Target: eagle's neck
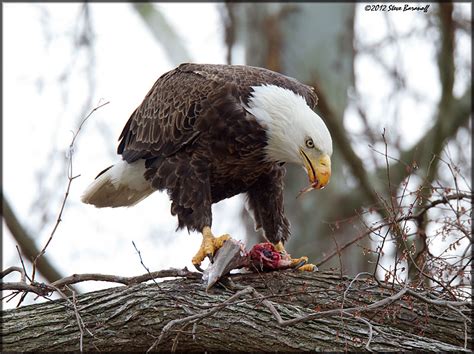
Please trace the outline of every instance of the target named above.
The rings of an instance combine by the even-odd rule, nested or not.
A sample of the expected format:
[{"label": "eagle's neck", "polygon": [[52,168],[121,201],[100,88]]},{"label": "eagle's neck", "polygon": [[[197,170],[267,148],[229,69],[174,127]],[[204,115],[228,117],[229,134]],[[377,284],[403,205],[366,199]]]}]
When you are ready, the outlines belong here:
[{"label": "eagle's neck", "polygon": [[326,126],[322,120],[307,104],[305,99],[291,90],[273,85],[264,85],[262,86],[253,86],[252,96],[249,100],[246,110],[254,116],[257,121],[267,132],[267,139],[266,154],[268,159],[278,162],[301,163],[300,149],[307,136],[311,136],[314,140],[315,145],[322,148],[320,150],[332,150],[332,145],[330,136]]}]

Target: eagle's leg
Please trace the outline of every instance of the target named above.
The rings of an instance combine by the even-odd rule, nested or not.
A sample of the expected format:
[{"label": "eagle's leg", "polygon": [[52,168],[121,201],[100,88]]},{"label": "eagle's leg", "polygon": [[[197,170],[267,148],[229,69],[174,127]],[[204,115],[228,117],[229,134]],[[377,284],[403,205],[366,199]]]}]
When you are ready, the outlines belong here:
[{"label": "eagle's leg", "polygon": [[192,260],[193,265],[200,271],[203,271],[200,267],[202,261],[208,256],[212,262],[215,252],[220,248],[221,248],[225,241],[229,239],[230,235],[226,234],[216,237],[211,233],[211,227],[205,226],[202,231],[203,239],[200,247],[198,251]]},{"label": "eagle's leg", "polygon": [[[297,258],[291,258],[291,260],[290,267],[298,269],[300,271],[307,271],[312,272],[317,270],[318,269],[316,265],[308,263],[308,257],[304,256],[303,257]],[[278,252],[283,253],[287,253],[287,252],[284,247],[282,242],[281,241],[276,244],[275,243],[275,248]]]}]

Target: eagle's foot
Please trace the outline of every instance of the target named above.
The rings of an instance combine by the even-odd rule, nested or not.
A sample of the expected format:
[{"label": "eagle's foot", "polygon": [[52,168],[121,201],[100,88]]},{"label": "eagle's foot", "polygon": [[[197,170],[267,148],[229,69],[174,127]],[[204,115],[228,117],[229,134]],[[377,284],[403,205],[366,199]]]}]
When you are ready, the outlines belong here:
[{"label": "eagle's foot", "polygon": [[308,263],[309,264],[305,264],[298,268],[297,269],[298,271],[307,272],[314,272],[318,271],[318,267],[316,265]]},{"label": "eagle's foot", "polygon": [[307,264],[308,262],[308,257],[304,256],[303,257],[297,258],[291,258],[290,268],[299,268]]},{"label": "eagle's foot", "polygon": [[231,235],[225,234],[215,238],[212,233],[210,227],[205,226],[202,231],[203,239],[200,248],[194,257],[193,256],[192,262],[195,267],[198,271],[203,271],[200,266],[202,261],[207,257],[213,262],[213,258],[216,251],[221,248],[225,241],[229,239]]},{"label": "eagle's foot", "polygon": [[[318,270],[317,266],[308,262],[308,257],[304,256],[303,257],[297,258],[291,258],[290,264],[289,267],[301,271],[313,272]],[[278,252],[287,254],[287,252],[284,247],[281,241],[275,245],[275,248]]]}]

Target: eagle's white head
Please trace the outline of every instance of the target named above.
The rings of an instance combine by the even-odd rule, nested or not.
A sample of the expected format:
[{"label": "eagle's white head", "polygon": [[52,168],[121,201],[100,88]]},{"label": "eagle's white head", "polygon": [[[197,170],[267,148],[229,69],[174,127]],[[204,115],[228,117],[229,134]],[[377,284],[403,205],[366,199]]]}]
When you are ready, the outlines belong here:
[{"label": "eagle's white head", "polygon": [[311,187],[319,189],[324,187],[329,181],[331,173],[332,138],[323,120],[307,104],[305,99],[291,90],[273,85],[253,86],[252,96],[249,100],[246,110],[254,116],[257,120],[267,131],[268,144],[266,147],[267,157],[274,161],[300,164],[306,169],[311,183]]}]

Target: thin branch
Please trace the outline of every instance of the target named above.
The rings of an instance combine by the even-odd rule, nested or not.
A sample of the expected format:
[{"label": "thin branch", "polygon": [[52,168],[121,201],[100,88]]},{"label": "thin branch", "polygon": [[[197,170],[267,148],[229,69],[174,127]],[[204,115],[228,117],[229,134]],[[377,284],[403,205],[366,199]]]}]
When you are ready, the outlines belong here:
[{"label": "thin branch", "polygon": [[391,221],[387,221],[378,225],[378,226],[369,228],[364,232],[359,235],[353,239],[338,247],[330,253],[320,261],[315,263],[318,267],[327,262],[336,255],[348,247],[366,237],[371,234],[376,232],[381,229],[389,226],[394,222],[398,223],[404,221],[411,220],[415,220],[427,212],[428,210],[437,206],[440,204],[447,204],[450,200],[470,199],[472,200],[473,196],[472,194],[464,193],[458,193],[456,194],[448,195],[441,198],[433,201],[428,204],[423,206],[418,212],[410,215],[404,215],[399,217],[395,220]]},{"label": "thin branch", "polygon": [[13,272],[19,272],[21,277],[21,282],[26,282],[26,272],[22,268],[14,266],[12,266],[0,272],[0,279],[3,278],[9,274]]},{"label": "thin branch", "polygon": [[370,344],[372,340],[373,334],[373,327],[371,323],[367,320],[361,317],[355,315],[351,313],[343,312],[343,314],[354,318],[355,319],[362,322],[368,326],[369,330],[369,332],[368,337],[369,337],[365,346],[366,350],[371,352],[374,351],[370,349]]},{"label": "thin branch", "polygon": [[[280,326],[284,327],[307,321],[326,317],[348,315],[353,316],[353,313],[357,313],[372,310],[386,306],[398,300],[404,296],[409,288],[405,287],[395,294],[391,296],[365,306],[361,306],[342,309],[337,309],[319,312],[315,312],[297,317],[289,320],[283,320],[280,314],[273,304],[266,298],[259,293],[255,288],[248,286],[238,291],[223,302],[214,306],[209,310],[196,314],[191,315],[180,319],[176,319],[169,322],[163,328],[158,338],[146,352],[151,352],[161,343],[165,336],[174,326],[182,324],[187,325],[191,323],[195,323],[213,315],[221,309],[231,305],[235,299],[241,298],[247,295],[251,295],[253,299],[258,299],[271,313],[275,318]],[[369,344],[371,339],[369,330]]]},{"label": "thin branch", "polygon": [[[148,267],[144,264],[141,254],[140,250],[138,249],[133,240],[132,239],[132,243],[136,251],[137,252],[140,259],[140,261],[142,265],[150,276],[152,276]],[[152,277],[153,282],[156,284],[155,278]]]},{"label": "thin branch", "polygon": [[78,128],[74,134],[72,140],[70,144],[70,149],[73,149],[74,147],[75,139],[76,141],[77,137],[86,121],[98,110],[107,105],[111,102],[107,101],[102,103],[101,103],[92,109],[88,115],[82,120]]},{"label": "thin branch", "polygon": [[52,240],[55,233],[59,225],[62,220],[62,216],[69,194],[72,182],[72,181],[79,176],[73,176],[72,170],[73,164],[73,155],[74,145],[75,141],[85,122],[91,117],[94,112],[108,104],[109,104],[108,100],[107,102],[100,104],[91,110],[91,111],[82,121],[79,126],[77,130],[73,135],[72,141],[69,146],[69,151],[68,155],[69,159],[68,170],[68,182],[64,198],[63,198],[59,213],[55,224],[46,243],[40,252],[35,258],[33,262],[32,279],[34,282],[36,271],[37,263],[40,258],[44,255],[48,246]]},{"label": "thin branch", "polygon": [[[2,193],[3,213],[3,217],[8,228],[21,249],[21,253],[29,260],[32,260],[40,251],[37,247],[32,236],[28,233],[19,220],[13,210],[4,193]],[[40,272],[49,282],[52,282],[63,277],[49,261],[47,258],[43,258],[37,265]],[[20,256],[20,260],[24,266],[22,257]],[[27,278],[28,276],[26,272]]]},{"label": "thin branch", "polygon": [[159,344],[162,340],[165,335],[175,326],[181,324],[185,324],[192,323],[207,317],[211,316],[222,308],[225,307],[235,299],[239,298],[247,294],[250,294],[254,289],[250,287],[244,289],[237,292],[230,297],[222,303],[217,305],[211,309],[207,311],[201,313],[188,316],[184,318],[178,319],[173,320],[167,323],[163,328],[158,338],[147,351],[147,353],[153,351]]},{"label": "thin branch", "polygon": [[[33,281],[28,275],[26,269],[20,250],[18,246],[19,245],[16,245],[16,249],[22,266],[22,275],[23,275],[31,282]],[[22,279],[24,282],[24,277],[22,276]]]},{"label": "thin branch", "polygon": [[75,315],[78,326],[80,333],[80,352],[83,352],[83,339],[84,335],[83,326],[83,322],[78,310],[77,307],[76,295],[74,291],[72,292],[73,296],[72,304],[73,306]]},{"label": "thin branch", "polygon": [[113,275],[89,273],[81,274],[75,274],[58,280],[50,284],[40,283],[33,281],[29,284],[25,282],[12,282],[0,283],[0,290],[16,290],[34,293],[42,296],[74,284],[87,281],[98,281],[118,283],[126,285],[132,285],[159,278],[174,277],[181,277],[194,278],[203,276],[199,273],[190,271],[186,268],[180,269],[175,269],[171,268],[171,269],[152,272],[137,276],[126,277]]}]

